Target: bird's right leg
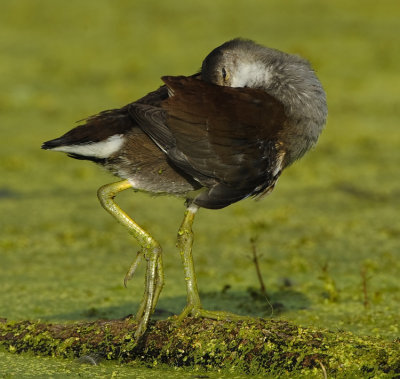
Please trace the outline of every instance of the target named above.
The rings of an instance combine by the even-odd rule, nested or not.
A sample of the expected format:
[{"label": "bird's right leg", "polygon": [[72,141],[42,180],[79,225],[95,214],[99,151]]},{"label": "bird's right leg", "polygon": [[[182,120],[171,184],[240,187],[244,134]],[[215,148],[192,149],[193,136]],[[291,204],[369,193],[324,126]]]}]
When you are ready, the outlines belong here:
[{"label": "bird's right leg", "polygon": [[136,316],[138,322],[138,326],[134,336],[138,338],[144,333],[147,327],[149,319],[156,305],[164,283],[164,279],[161,254],[161,248],[158,242],[152,236],[129,217],[116,203],[114,199],[117,194],[122,191],[133,187],[127,179],[119,182],[108,184],[101,187],[98,191],[98,197],[102,206],[127,229],[130,234],[134,237],[141,247],[141,249],[138,253],[136,258],[132,264],[125,277],[124,282],[126,286],[127,281],[131,278],[140,262],[144,258],[147,262],[145,288],[143,298]]},{"label": "bird's right leg", "polygon": [[197,281],[194,266],[192,253],[193,237],[194,239],[192,228],[194,217],[198,209],[197,205],[191,204],[186,210],[184,218],[178,232],[178,238],[177,245],[181,255],[185,276],[187,296],[187,304],[181,313],[178,317],[178,322],[190,315],[194,317],[201,317],[219,320],[237,321],[244,320],[250,320],[253,318],[246,316],[238,315],[224,311],[208,310],[203,309],[201,303],[197,285]]}]

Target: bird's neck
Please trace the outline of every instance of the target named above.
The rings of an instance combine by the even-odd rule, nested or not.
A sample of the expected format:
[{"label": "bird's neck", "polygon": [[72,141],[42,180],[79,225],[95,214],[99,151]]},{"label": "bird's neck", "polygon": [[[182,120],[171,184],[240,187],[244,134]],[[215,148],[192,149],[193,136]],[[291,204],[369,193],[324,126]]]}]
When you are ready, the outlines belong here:
[{"label": "bird's neck", "polygon": [[288,118],[287,125],[283,134],[284,141],[288,147],[287,162],[289,164],[303,156],[317,141],[326,121],[327,113],[326,98],[325,93],[319,81],[316,77],[312,69],[307,66],[298,66],[294,67],[284,67],[272,73],[270,81],[267,86],[266,91],[284,104],[286,114]]}]

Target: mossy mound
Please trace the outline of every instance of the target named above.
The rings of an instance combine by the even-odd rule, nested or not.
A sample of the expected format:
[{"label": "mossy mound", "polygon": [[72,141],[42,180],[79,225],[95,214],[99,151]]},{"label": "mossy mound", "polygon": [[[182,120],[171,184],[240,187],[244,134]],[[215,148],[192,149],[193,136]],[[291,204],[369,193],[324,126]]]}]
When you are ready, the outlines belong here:
[{"label": "mossy mound", "polygon": [[132,338],[137,324],[132,318],[127,319],[66,324],[50,324],[30,321],[8,322],[4,319],[0,321],[0,343],[11,352],[19,353],[29,351],[39,355],[46,355],[71,358],[75,357],[96,356],[127,362],[137,360],[156,365],[160,363],[176,366],[195,366],[208,369],[226,369],[253,374],[281,373],[314,374],[319,371],[329,375],[341,376],[353,373],[361,376],[400,377],[400,343],[356,336],[350,333],[302,328],[284,321],[257,319],[253,321],[234,322],[218,321],[207,319],[187,318],[179,324],[173,319],[153,322],[146,333],[138,343]]}]

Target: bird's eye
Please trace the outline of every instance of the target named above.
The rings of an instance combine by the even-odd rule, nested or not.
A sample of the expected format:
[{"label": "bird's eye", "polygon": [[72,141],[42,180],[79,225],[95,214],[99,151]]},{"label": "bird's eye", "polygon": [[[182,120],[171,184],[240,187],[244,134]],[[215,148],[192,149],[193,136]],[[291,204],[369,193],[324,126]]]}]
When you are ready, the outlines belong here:
[{"label": "bird's eye", "polygon": [[224,81],[225,81],[227,80],[229,76],[225,68],[223,66],[222,71],[222,76]]}]

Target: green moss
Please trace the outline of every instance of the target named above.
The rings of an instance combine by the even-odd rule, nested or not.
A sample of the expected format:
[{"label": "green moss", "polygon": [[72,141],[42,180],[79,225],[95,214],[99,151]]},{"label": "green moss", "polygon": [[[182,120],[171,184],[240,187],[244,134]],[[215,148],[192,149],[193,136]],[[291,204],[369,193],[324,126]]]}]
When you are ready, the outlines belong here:
[{"label": "green moss", "polygon": [[321,370],[338,377],[352,373],[363,373],[370,376],[390,377],[400,374],[400,345],[376,339],[359,337],[347,332],[334,333],[326,330],[299,327],[283,321],[265,320],[244,321],[236,323],[201,319],[187,318],[180,323],[173,320],[159,321],[152,324],[149,331],[137,343],[132,339],[136,326],[130,319],[65,325],[24,322],[0,323],[0,343],[13,353],[30,351],[36,354],[70,358],[79,357],[101,356],[108,360],[115,360],[126,363],[134,361],[150,364],[154,367],[164,364],[177,367],[189,367],[193,369],[232,370],[253,375],[277,375],[290,373],[294,375],[312,375]]}]

